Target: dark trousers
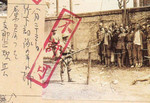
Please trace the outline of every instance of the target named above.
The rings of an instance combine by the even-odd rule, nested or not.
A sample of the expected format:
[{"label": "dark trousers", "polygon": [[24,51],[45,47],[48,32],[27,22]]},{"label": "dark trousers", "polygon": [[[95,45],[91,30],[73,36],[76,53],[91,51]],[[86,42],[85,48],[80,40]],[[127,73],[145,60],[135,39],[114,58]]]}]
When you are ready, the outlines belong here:
[{"label": "dark trousers", "polygon": [[98,49],[98,53],[100,58],[100,62],[102,65],[105,61],[104,60],[104,47],[103,46],[105,45],[101,44],[100,44]]},{"label": "dark trousers", "polygon": [[[147,48],[148,50],[147,49],[148,53],[149,58],[150,56],[150,40],[148,40],[147,43]],[[149,67],[150,65],[150,59],[149,60]]]},{"label": "dark trousers", "polygon": [[132,49],[127,49],[128,53],[129,60],[129,64],[130,66],[133,65],[133,60]]},{"label": "dark trousers", "polygon": [[125,62],[126,50],[124,49],[117,49],[117,56],[118,66],[120,67],[124,67]]},{"label": "dark trousers", "polygon": [[127,47],[128,57],[129,64],[130,66],[133,65],[133,46],[132,42],[128,42],[126,46]]},{"label": "dark trousers", "polygon": [[110,66],[111,58],[111,54],[110,49],[108,45],[104,45],[104,51],[105,63],[107,66]]}]

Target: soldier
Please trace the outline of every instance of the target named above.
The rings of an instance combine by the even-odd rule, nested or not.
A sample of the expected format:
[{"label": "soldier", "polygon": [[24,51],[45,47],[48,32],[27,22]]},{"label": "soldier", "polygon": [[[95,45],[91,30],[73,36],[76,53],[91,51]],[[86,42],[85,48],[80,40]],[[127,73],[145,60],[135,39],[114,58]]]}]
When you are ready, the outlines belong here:
[{"label": "soldier", "polygon": [[[72,51],[71,48],[71,47],[69,44],[66,49],[62,54],[61,67],[61,69],[60,74],[62,83],[64,80],[63,76],[64,77],[65,66],[67,68],[68,82],[72,82],[72,80],[70,76],[70,74],[71,68],[70,68],[72,61],[72,56],[70,55]],[[64,34],[62,36],[62,41],[61,46],[62,44],[62,50],[64,48],[66,43],[67,43],[68,37],[70,35]]]},{"label": "soldier", "polygon": [[58,52],[60,51],[56,52],[56,49],[59,49],[55,47],[58,47],[56,46],[60,43],[60,39],[61,40],[59,36],[56,32],[58,30],[52,30],[53,35],[52,36],[50,39],[50,43],[52,44],[49,44],[49,47],[51,47],[55,58],[58,57],[60,53]]},{"label": "soldier", "polygon": [[111,34],[108,30],[107,26],[105,27],[104,40],[104,51],[105,55],[104,53],[105,60],[105,64],[107,68],[108,67],[110,66],[111,58],[110,50],[111,48]]},{"label": "soldier", "polygon": [[125,53],[126,52],[125,49],[125,39],[126,35],[125,30],[123,27],[120,27],[120,34],[118,36],[117,46],[116,47],[118,55],[117,54],[118,66],[120,67],[124,67]]},{"label": "soldier", "polygon": [[116,47],[118,39],[118,36],[120,32],[118,27],[117,23],[113,24],[112,25],[112,40],[111,47],[111,51],[114,52],[114,62],[117,64],[117,55],[115,55],[116,51],[117,53]]},{"label": "soldier", "polygon": [[[127,33],[125,40],[126,42],[126,47],[128,54],[129,59],[128,57],[129,60],[129,63],[130,67],[134,67],[133,62],[133,56],[132,52],[133,48],[133,34],[134,32],[132,28],[131,31]],[[126,27],[126,29],[127,29],[127,28]]]},{"label": "soldier", "polygon": [[104,23],[100,23],[99,26],[99,30],[97,31],[97,35],[98,43],[101,43],[99,44],[98,53],[100,57],[100,63],[103,64],[104,62],[104,57],[103,53],[104,55],[103,51],[104,49],[103,44],[104,40],[103,42],[104,35],[105,29],[104,31],[103,24]]},{"label": "soldier", "polygon": [[136,24],[136,25],[133,37],[133,47],[134,61],[134,65],[137,67],[142,67],[143,63],[142,51],[143,47],[143,40],[145,35],[143,33],[140,29],[140,25],[138,24]]},{"label": "soldier", "polygon": [[111,65],[113,66],[115,63],[115,53],[113,48],[112,47],[112,40],[113,34],[112,25],[110,25],[108,29],[108,32],[111,36],[111,40],[110,53],[111,57],[110,55],[111,59]]},{"label": "soldier", "polygon": [[141,29],[141,30],[145,36],[144,35],[143,44],[143,49],[142,53],[143,59],[143,64],[146,65],[147,65],[148,62],[147,61],[145,57],[146,56],[148,55],[147,48],[147,40],[146,42],[147,38],[146,40],[148,33],[146,27],[146,25],[143,25]]},{"label": "soldier", "polygon": [[[147,25],[147,30],[148,34],[147,39],[147,44],[148,54],[149,59],[150,57],[150,25]],[[149,60],[149,67],[150,65],[150,59]]]}]

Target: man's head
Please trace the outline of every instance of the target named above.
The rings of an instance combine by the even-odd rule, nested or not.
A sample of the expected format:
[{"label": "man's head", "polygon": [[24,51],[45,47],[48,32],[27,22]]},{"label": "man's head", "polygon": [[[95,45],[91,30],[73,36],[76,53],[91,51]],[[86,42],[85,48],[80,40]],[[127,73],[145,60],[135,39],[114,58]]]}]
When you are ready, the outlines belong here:
[{"label": "man's head", "polygon": [[140,29],[140,25],[141,24],[137,23],[135,29],[136,27],[136,30]]},{"label": "man's head", "polygon": [[123,27],[123,24],[120,24],[120,27]]},{"label": "man's head", "polygon": [[67,40],[69,35],[67,34],[62,34],[62,38],[63,40]]},{"label": "man's head", "polygon": [[103,23],[101,21],[99,24],[99,28],[102,28],[103,27]]},{"label": "man's head", "polygon": [[53,29],[55,30],[52,30],[53,35],[55,35],[57,30]]},{"label": "man's head", "polygon": [[126,25],[125,28],[127,31],[129,28],[129,26]]}]

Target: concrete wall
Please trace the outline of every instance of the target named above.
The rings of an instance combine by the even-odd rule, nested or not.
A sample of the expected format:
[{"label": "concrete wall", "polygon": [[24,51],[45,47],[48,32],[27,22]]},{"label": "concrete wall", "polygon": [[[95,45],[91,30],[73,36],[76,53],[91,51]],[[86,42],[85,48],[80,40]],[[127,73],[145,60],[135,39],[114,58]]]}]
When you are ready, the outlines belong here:
[{"label": "concrete wall", "polygon": [[[98,25],[100,20],[104,22],[105,25],[108,25],[115,21],[116,22],[120,24],[121,22],[122,24],[122,10],[117,10],[113,11],[97,12],[92,13],[78,14],[81,18],[82,16],[82,20],[77,30],[74,35],[74,42],[72,42],[75,50],[79,50],[84,48],[87,47],[88,43],[89,40],[93,40],[96,39],[96,32],[98,29]],[[126,10],[129,12],[129,23],[133,23],[137,22],[142,23],[146,22],[147,18],[148,19],[150,20],[150,7],[145,7],[141,8],[134,8]],[[46,18],[45,25],[45,37],[47,37],[52,27],[56,20],[56,18]],[[79,53],[73,57],[78,60],[86,60],[88,57],[88,53],[87,51],[83,51]],[[98,53],[98,49],[97,47],[93,49],[94,53],[92,53],[92,59],[94,60],[98,60],[99,58]]]}]

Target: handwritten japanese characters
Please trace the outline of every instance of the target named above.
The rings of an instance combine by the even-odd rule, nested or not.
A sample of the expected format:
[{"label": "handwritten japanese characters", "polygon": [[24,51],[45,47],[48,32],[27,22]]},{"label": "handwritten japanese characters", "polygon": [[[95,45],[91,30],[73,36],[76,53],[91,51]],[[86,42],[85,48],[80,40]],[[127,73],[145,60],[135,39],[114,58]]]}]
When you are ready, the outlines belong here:
[{"label": "handwritten japanese characters", "polygon": [[[40,48],[42,48],[43,44],[44,27],[45,17],[45,6],[42,0],[39,0],[39,4],[33,3],[35,2],[31,0],[31,1],[26,0],[24,1],[15,1],[16,3],[12,2],[14,1],[9,1],[8,6],[8,10],[7,17],[2,19],[0,18],[1,23],[0,26],[0,34],[1,43],[0,47],[1,57],[2,59],[0,61],[1,65],[0,72],[1,81],[3,81],[7,84],[9,83],[11,78],[14,78],[15,83],[16,82],[20,84],[18,85],[10,86],[15,89],[17,87],[24,84],[25,87],[32,88],[32,82],[27,79],[26,77],[29,71],[30,70],[35,59],[37,54],[40,52]],[[42,65],[43,61],[42,56],[40,60],[38,63]],[[8,78],[9,79],[4,79],[4,78]],[[30,77],[34,78],[33,76]]]}]

